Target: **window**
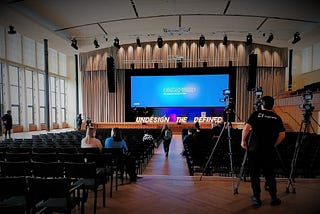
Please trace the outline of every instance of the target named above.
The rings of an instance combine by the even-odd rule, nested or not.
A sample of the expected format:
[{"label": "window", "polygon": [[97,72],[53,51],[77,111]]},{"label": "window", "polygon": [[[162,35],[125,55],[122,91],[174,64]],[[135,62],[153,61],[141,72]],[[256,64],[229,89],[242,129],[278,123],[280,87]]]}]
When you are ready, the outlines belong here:
[{"label": "window", "polygon": [[50,77],[50,85],[51,101],[51,108],[52,123],[57,123],[57,94],[58,82],[56,77]]},{"label": "window", "polygon": [[39,109],[40,119],[40,123],[43,124],[45,123],[45,91],[44,78],[44,74],[40,73],[38,73],[38,77],[39,91]]},{"label": "window", "polygon": [[9,65],[9,81],[10,89],[11,107],[10,111],[11,110],[13,122],[13,125],[20,125],[20,94],[19,75],[19,67],[13,66],[14,65]]},{"label": "window", "polygon": [[26,78],[26,90],[27,108],[27,120],[28,124],[34,124],[34,84],[33,75],[33,71],[30,70],[26,70],[25,74]]},{"label": "window", "polygon": [[61,119],[62,121],[60,122],[66,122],[66,90],[65,79],[60,79],[60,95],[61,111]]},{"label": "window", "polygon": [[4,112],[3,105],[4,100],[3,99],[3,90],[4,92],[3,83],[3,74],[2,65],[3,65],[0,61],[0,115],[2,116]]}]

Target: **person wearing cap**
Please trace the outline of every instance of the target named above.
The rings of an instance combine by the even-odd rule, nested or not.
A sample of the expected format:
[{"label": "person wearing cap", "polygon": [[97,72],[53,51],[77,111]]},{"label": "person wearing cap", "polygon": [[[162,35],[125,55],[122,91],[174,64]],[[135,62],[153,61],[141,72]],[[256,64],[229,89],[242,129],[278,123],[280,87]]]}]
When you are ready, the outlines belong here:
[{"label": "person wearing cap", "polygon": [[[275,147],[282,142],[285,137],[285,129],[281,118],[276,113],[272,111],[274,103],[274,99],[270,96],[265,96],[261,98],[262,104],[261,109],[252,113],[249,117],[242,132],[242,137],[241,146],[247,150],[251,182],[251,187],[253,192],[253,196],[250,199],[254,208],[258,208],[262,205],[260,196],[261,192],[260,183],[260,176],[262,171],[265,178],[267,186],[266,190],[268,190],[271,197],[271,202],[269,203],[273,206],[281,204],[281,200],[277,197],[277,191],[275,175],[274,171],[275,157],[276,156]],[[247,142],[248,137],[250,132],[251,132],[250,142]]]},{"label": "person wearing cap", "polygon": [[11,136],[12,122],[12,119],[11,110],[7,110],[7,114],[5,114],[2,118],[3,123],[5,128],[5,139],[7,139],[7,135],[8,135],[10,140]]}]

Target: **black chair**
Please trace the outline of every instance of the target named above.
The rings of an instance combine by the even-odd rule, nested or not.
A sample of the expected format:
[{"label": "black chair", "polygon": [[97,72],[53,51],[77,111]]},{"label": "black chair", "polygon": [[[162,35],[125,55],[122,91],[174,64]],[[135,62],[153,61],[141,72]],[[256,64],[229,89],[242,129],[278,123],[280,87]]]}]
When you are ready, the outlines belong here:
[{"label": "black chair", "polygon": [[110,180],[110,199],[112,196],[113,178],[113,177],[115,170],[112,157],[112,154],[108,153],[101,154],[101,153],[99,154],[86,154],[85,157],[88,163],[89,162],[94,162],[96,165],[98,172],[99,173],[105,176],[107,180]]},{"label": "black chair", "polygon": [[1,161],[0,164],[1,172],[1,176],[7,177],[22,176],[30,176],[32,175],[31,170],[30,162],[26,161],[17,162]]},{"label": "black chair", "polygon": [[47,146],[43,147],[33,147],[32,152],[33,153],[56,153],[57,151],[55,147]]},{"label": "black chair", "polygon": [[0,177],[0,213],[28,213],[27,198],[27,183],[25,177]]},{"label": "black chair", "polygon": [[53,178],[65,177],[64,176],[64,168],[63,163],[59,162],[36,162],[32,161],[31,164],[32,173],[34,177]]},{"label": "black chair", "polygon": [[28,202],[30,207],[31,213],[43,213],[40,211],[44,210],[43,214],[44,213],[51,213],[55,212],[66,213],[71,214],[72,209],[80,204],[81,208],[81,213],[84,214],[84,204],[86,199],[86,195],[85,189],[83,184],[73,185],[70,179],[66,178],[49,178],[51,179],[43,178],[28,178],[28,184],[29,188],[28,195]]},{"label": "black chair", "polygon": [[77,179],[74,184],[77,185],[84,184],[86,189],[94,191],[94,214],[96,214],[97,204],[98,192],[98,188],[101,184],[102,185],[103,195],[103,207],[105,207],[106,193],[105,195],[106,189],[105,187],[106,179],[103,174],[98,173],[97,170],[96,164],[92,162],[82,163],[74,163],[66,162],[68,163],[64,163],[65,169],[65,174],[67,178],[73,179]]},{"label": "black chair", "polygon": [[118,190],[118,181],[119,175],[120,173],[120,177],[123,185],[124,180],[123,176],[124,172],[125,161],[124,157],[123,150],[122,148],[103,148],[101,152],[104,154],[104,153],[108,153],[112,154],[112,157],[114,165],[116,176],[116,190]]}]

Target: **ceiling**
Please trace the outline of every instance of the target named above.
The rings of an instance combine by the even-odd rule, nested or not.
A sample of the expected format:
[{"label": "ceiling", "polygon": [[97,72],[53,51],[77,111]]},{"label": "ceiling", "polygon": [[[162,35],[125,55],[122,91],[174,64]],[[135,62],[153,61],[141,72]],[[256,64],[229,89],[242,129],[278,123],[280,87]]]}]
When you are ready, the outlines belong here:
[{"label": "ceiling", "polygon": [[[119,38],[120,44],[135,43],[138,36],[142,43],[150,41],[156,41],[159,35],[165,40],[198,40],[201,34],[208,40],[222,40],[224,35],[228,36],[228,40],[245,41],[248,33],[252,34],[253,43],[268,44],[266,40],[271,32],[275,37],[269,45],[297,49],[309,46],[320,41],[320,16],[318,0],[204,0],[1,0],[0,7],[0,24],[6,27],[12,24],[17,32],[40,42],[48,38],[49,46],[68,55],[95,50],[93,42],[96,38],[101,48],[113,46],[113,41],[115,37]],[[293,36],[295,32],[300,32],[301,41],[292,45]],[[72,37],[78,41],[79,50],[75,50],[70,46]]]}]

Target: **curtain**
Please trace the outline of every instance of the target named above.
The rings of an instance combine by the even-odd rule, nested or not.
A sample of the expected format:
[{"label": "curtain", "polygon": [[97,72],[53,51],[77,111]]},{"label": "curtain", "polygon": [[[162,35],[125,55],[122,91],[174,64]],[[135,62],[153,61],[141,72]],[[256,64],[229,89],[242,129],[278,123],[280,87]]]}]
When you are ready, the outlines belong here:
[{"label": "curtain", "polygon": [[[134,44],[123,45],[119,50],[113,47],[87,53],[80,53],[80,68],[82,79],[83,114],[88,116],[95,122],[125,122],[125,69],[130,69],[130,65],[133,63],[135,68],[154,68],[154,63],[158,63],[159,68],[175,68],[177,65],[177,58],[181,58],[183,67],[202,67],[205,61],[209,67],[220,66],[228,66],[230,61],[236,68],[236,98],[235,102],[236,106],[237,121],[245,121],[250,114],[254,109],[253,105],[256,99],[254,92],[247,90],[249,49],[258,55],[256,86],[262,86],[265,95],[276,96],[285,93],[285,69],[288,59],[288,50],[285,48],[278,48],[269,46],[253,44],[251,48],[246,47],[243,42],[236,42],[230,41],[227,46],[223,45],[221,41],[206,41],[205,47],[200,47],[197,40],[191,40],[189,41],[169,41],[165,42],[162,48],[159,49],[156,42],[146,43],[142,43],[142,47],[138,47]],[[108,77],[106,69],[106,58],[112,55],[115,59],[115,79],[116,93],[108,93]]]}]

